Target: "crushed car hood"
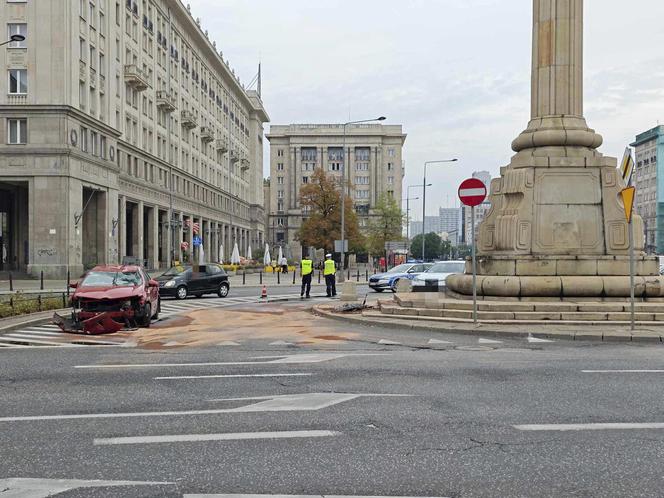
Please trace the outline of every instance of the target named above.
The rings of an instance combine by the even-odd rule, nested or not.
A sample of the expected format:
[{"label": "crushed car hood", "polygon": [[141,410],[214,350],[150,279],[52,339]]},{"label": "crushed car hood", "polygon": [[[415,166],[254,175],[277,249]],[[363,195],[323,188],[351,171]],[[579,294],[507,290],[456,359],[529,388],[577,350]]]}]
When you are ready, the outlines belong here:
[{"label": "crushed car hood", "polygon": [[112,300],[117,299],[126,299],[136,296],[140,296],[143,294],[141,286],[137,286],[133,287],[86,287],[77,289],[73,298],[80,299],[108,299]]}]

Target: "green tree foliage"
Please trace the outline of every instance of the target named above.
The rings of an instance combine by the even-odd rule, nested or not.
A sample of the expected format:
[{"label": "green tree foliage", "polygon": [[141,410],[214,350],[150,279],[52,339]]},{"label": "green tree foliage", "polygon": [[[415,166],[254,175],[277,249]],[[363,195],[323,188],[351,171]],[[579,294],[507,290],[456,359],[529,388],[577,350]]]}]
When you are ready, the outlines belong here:
[{"label": "green tree foliage", "polygon": [[[304,218],[297,237],[303,246],[319,248],[330,252],[334,250],[334,240],[340,240],[341,234],[341,196],[337,185],[333,177],[325,173],[321,168],[317,168],[314,172],[309,183],[302,186],[300,190],[299,200],[301,206],[307,213]],[[353,209],[352,200],[347,196],[344,203],[345,215],[345,235],[349,242],[349,250],[354,251],[362,250],[365,243],[360,232],[356,214]]]},{"label": "green tree foliage", "polygon": [[389,241],[398,241],[403,239],[402,233],[404,217],[396,201],[393,197],[386,194],[382,194],[375,205],[374,212],[368,227],[368,238],[367,249],[373,254],[381,254],[385,253],[385,244]]},{"label": "green tree foliage", "polygon": [[[432,232],[425,235],[425,260],[431,260],[440,259],[442,254],[442,239],[436,234]],[[411,253],[414,258],[420,259],[422,256],[422,233],[413,238],[411,245]]]}]

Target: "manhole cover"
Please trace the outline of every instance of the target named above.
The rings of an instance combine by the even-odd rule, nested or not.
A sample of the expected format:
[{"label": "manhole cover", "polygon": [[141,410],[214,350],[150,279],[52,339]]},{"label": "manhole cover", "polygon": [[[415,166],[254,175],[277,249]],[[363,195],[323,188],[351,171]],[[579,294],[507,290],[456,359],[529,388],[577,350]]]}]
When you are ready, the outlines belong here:
[{"label": "manhole cover", "polygon": [[494,348],[486,346],[459,346],[454,348],[454,349],[462,351],[476,351],[474,352],[483,351],[492,351],[497,348]]}]

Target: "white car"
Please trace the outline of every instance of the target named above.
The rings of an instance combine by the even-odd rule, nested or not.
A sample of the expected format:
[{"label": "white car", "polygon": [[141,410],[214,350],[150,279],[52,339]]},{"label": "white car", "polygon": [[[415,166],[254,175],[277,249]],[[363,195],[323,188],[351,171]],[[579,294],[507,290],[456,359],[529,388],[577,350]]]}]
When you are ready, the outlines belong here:
[{"label": "white car", "polygon": [[445,282],[448,276],[452,274],[460,274],[465,272],[465,261],[446,261],[436,263],[429,269],[425,272],[416,276],[412,281],[412,291],[419,292],[433,290],[441,290],[445,288]]}]

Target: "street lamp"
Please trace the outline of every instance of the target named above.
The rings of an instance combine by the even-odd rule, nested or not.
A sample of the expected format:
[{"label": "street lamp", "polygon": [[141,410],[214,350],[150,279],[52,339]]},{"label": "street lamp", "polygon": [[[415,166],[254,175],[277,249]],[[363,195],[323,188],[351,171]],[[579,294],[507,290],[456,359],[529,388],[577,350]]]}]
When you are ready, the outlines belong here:
[{"label": "street lamp", "polygon": [[345,243],[344,245],[345,237],[345,200],[347,184],[346,183],[346,130],[347,126],[355,124],[368,123],[378,121],[383,121],[387,118],[384,115],[377,118],[364,120],[350,121],[343,124],[343,149],[341,173],[342,180],[341,205],[341,267],[342,271],[340,275],[339,281],[344,282],[344,275],[343,271],[345,268]]},{"label": "street lamp", "polygon": [[426,169],[429,164],[437,164],[453,162],[457,162],[458,161],[457,157],[452,159],[440,160],[432,161],[428,161],[424,163],[424,177],[422,186],[423,188],[423,215],[422,224],[423,222],[422,231],[422,261],[425,262],[425,230],[426,208]]},{"label": "street lamp", "polygon": [[10,35],[10,39],[4,42],[0,43],[0,47],[10,43],[15,42],[20,42],[25,41],[26,37],[23,35],[18,34]]},{"label": "street lamp", "polygon": [[410,210],[409,205],[409,201],[412,200],[419,200],[419,197],[415,197],[411,198],[412,197],[406,197],[408,198],[404,199],[406,202],[406,214],[407,234],[407,241],[411,240],[410,239],[409,234],[409,220],[410,222],[409,214]]},{"label": "street lamp", "polygon": [[[422,185],[416,184],[418,185],[411,185],[407,187],[407,194],[409,198],[410,196],[410,189],[413,188],[422,188]],[[410,240],[409,233],[409,222],[408,211],[407,214],[407,223],[408,221],[407,228],[407,239]],[[426,185],[427,187],[432,186],[432,184],[430,183]],[[416,199],[412,199],[410,200],[414,200]]]}]

